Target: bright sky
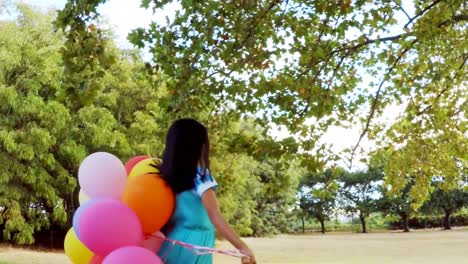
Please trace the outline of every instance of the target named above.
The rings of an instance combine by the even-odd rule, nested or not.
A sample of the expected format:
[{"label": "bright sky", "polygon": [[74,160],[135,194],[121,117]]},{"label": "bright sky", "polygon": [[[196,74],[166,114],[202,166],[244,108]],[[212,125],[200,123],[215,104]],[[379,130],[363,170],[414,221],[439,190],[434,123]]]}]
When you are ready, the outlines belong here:
[{"label": "bright sky", "polygon": [[[140,7],[140,0],[109,0],[98,8],[100,14],[104,16],[104,20],[110,24],[114,33],[116,34],[116,40],[120,47],[125,48],[131,47],[131,44],[127,40],[127,34],[133,29],[140,27],[144,27],[150,24],[151,21],[155,21],[159,23],[165,23],[167,16],[171,17],[174,16],[177,5],[172,4],[168,6],[164,12],[155,14],[151,11]],[[66,0],[21,0],[17,1],[45,10],[50,9],[62,9],[66,3]]]},{"label": "bright sky", "polygon": [[[116,40],[119,46],[123,48],[128,48],[132,46],[126,39],[127,34],[133,29],[146,26],[152,21],[156,21],[159,23],[165,23],[166,16],[173,17],[178,5],[171,5],[163,12],[154,15],[152,11],[141,8],[139,0],[109,0],[104,5],[100,6],[99,10],[108,24],[110,24],[115,34]],[[343,149],[352,147],[357,143],[361,130],[361,125],[355,125],[350,128],[335,127],[331,127],[322,139],[325,143],[333,145],[332,149],[336,154],[340,153]],[[62,9],[67,0],[21,0],[21,2],[43,9]],[[353,169],[365,168],[363,164],[358,162],[360,158],[365,157],[365,154],[375,148],[375,144],[364,138],[360,145],[364,151],[364,155],[359,155],[355,157]],[[401,106],[393,105],[387,108],[384,115],[378,119],[388,122],[392,122],[401,111]],[[271,133],[278,138],[286,138],[289,134],[287,130],[275,127]],[[414,12],[411,7],[404,8]],[[404,22],[406,18],[402,16]],[[344,162],[340,165],[344,166]]]}]

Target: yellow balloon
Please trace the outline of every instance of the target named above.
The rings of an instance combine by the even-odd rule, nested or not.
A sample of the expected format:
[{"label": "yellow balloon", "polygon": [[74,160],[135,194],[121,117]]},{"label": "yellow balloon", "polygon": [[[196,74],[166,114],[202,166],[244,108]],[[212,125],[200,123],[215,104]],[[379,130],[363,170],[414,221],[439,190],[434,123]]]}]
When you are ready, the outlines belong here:
[{"label": "yellow balloon", "polygon": [[83,190],[80,190],[79,193],[79,204],[82,205],[89,201],[91,199],[86,193],[85,194]]},{"label": "yellow balloon", "polygon": [[91,260],[94,254],[79,240],[74,231],[72,227],[67,233],[65,238],[64,245],[64,249],[66,254],[72,262],[74,264],[88,264]]},{"label": "yellow balloon", "polygon": [[158,169],[150,165],[153,165],[160,164],[160,160],[159,159],[149,158],[150,159],[146,159],[139,162],[133,167],[128,176],[128,179],[130,179],[141,175],[154,173],[158,174],[160,173]]}]

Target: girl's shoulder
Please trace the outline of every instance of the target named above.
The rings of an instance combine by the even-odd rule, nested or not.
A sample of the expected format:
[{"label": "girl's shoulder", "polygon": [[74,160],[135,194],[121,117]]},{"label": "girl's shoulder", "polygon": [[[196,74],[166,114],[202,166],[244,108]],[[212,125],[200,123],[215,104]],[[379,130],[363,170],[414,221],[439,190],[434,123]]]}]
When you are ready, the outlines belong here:
[{"label": "girl's shoulder", "polygon": [[211,173],[207,168],[205,172],[205,170],[200,168],[197,170],[197,174],[195,180],[195,186],[194,191],[201,197],[204,192],[210,189],[212,189],[216,190],[216,189],[218,185]]}]

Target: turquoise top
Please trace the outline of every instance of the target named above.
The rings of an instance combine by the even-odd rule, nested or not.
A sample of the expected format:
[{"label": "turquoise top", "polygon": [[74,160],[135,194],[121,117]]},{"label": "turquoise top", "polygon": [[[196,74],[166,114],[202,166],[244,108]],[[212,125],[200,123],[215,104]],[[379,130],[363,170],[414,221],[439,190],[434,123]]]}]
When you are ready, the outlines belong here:
[{"label": "turquoise top", "polygon": [[[171,229],[167,235],[168,238],[199,246],[210,247],[214,247],[215,237],[215,230],[213,225],[202,202],[201,197],[205,191],[217,188],[217,184],[208,170],[203,178],[202,170],[198,170],[195,181],[195,185],[194,189],[179,193],[176,197],[176,205],[174,213],[169,222]],[[165,242],[158,254],[165,264],[212,264],[212,255],[196,255],[194,251],[182,247],[168,242]]]}]

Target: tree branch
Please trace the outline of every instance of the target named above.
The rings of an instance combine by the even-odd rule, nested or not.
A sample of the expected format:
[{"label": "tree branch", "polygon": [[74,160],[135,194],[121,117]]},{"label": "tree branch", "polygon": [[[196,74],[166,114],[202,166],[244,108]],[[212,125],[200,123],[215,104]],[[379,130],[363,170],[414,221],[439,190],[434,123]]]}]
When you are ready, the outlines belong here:
[{"label": "tree branch", "polygon": [[351,51],[348,51],[340,60],[336,66],[333,70],[332,75],[329,80],[328,83],[326,90],[330,90],[332,84],[336,74],[339,69],[343,63],[346,58],[346,57],[350,55]]},{"label": "tree branch", "polygon": [[[322,39],[323,35],[324,34],[326,25],[329,23],[330,19],[330,15],[328,13],[324,21],[321,26],[319,34],[317,38],[316,44],[317,46]],[[315,75],[311,83],[315,83],[321,73],[327,65],[331,58],[331,56],[328,56],[325,62],[319,70]],[[300,117],[303,117],[309,110],[311,102],[311,98],[309,94],[306,105],[304,108],[299,114]],[[305,69],[304,71],[299,74],[296,78],[297,82],[303,75],[309,71],[309,69]],[[329,41],[325,46],[326,49],[329,45]],[[314,66],[318,64],[317,62]]]},{"label": "tree branch", "polygon": [[[319,42],[321,42],[323,34],[324,34],[325,30],[325,28],[329,22],[330,16],[328,13],[322,24],[321,25],[320,29],[315,45],[319,45]],[[311,68],[319,64],[321,62],[320,61],[314,64],[309,62],[308,64],[307,62],[308,67],[307,67],[297,75],[296,80],[297,81],[311,69],[309,68]],[[333,55],[327,54],[326,61],[325,59],[325,64],[330,60]],[[323,65],[320,70],[317,73],[315,78],[313,79],[316,79],[318,74],[320,74],[324,67]],[[325,48],[327,48],[329,44],[329,42],[327,42],[325,46]]]},{"label": "tree branch", "polygon": [[384,42],[398,40],[404,37],[411,35],[413,33],[405,33],[397,35],[381,38],[373,39],[369,39],[363,42],[351,47],[346,48],[345,46],[344,50],[349,49],[355,50],[363,46],[364,46],[378,42]]},{"label": "tree branch", "polygon": [[252,23],[254,23],[249,29],[248,35],[246,37],[239,46],[234,49],[241,48],[242,48],[253,35],[255,29],[263,18],[278,4],[282,1],[278,0],[277,0],[272,2],[271,2],[267,9],[261,14],[253,19]]},{"label": "tree branch", "polygon": [[[458,75],[464,67],[468,59],[468,56],[465,56],[463,61],[459,67],[454,77],[455,78],[459,77],[458,76]],[[447,91],[449,90],[449,86],[445,86],[436,96],[436,101],[438,101],[441,96]],[[419,116],[423,114],[432,108],[432,105],[428,105],[428,106],[418,112],[417,115]]]},{"label": "tree branch", "polygon": [[377,106],[382,89],[383,85],[387,79],[387,75],[391,73],[395,68],[403,57],[417,41],[417,39],[413,41],[409,47],[405,48],[385,74],[383,79],[380,83],[377,91],[374,97],[366,124],[364,129],[361,133],[357,143],[353,148],[351,153],[350,162],[350,163],[352,167],[352,162],[357,149],[359,146],[362,140],[367,133],[369,129],[371,120],[372,120],[375,114],[377,107]]},{"label": "tree branch", "polygon": [[[346,56],[349,56],[356,52],[359,49],[365,46],[379,42],[385,42],[398,40],[405,37],[411,36],[414,33],[410,32],[400,34],[381,38],[369,39],[363,42],[353,45],[349,44],[359,42],[359,40],[353,40],[346,44],[341,45],[340,47],[333,50],[325,57],[324,64],[325,65],[329,62],[334,55],[341,52],[346,51],[346,54],[341,58],[340,63],[344,60]],[[468,15],[460,14],[452,17],[452,19],[443,22],[438,25],[440,27],[444,26],[452,22],[457,22],[464,21],[468,20]],[[437,0],[413,17],[404,27],[405,28],[416,19],[421,16],[426,12],[443,0]],[[310,65],[305,69],[296,77],[296,81],[298,80],[320,62]],[[302,112],[301,110],[301,115],[305,114],[309,108],[307,106]],[[318,75],[320,74],[324,67],[323,65],[319,70],[317,74]],[[402,11],[409,17],[406,11],[401,7]],[[314,80],[316,80],[318,76],[314,76]]]},{"label": "tree branch", "polygon": [[[365,41],[352,46],[348,44],[359,42],[359,40],[354,40],[342,45],[339,47],[331,51],[326,57],[325,62],[327,62],[336,54],[340,52],[347,51],[353,51],[351,52],[347,52],[347,54],[351,55],[352,53],[356,51],[360,48],[364,46],[378,42],[384,42],[398,40],[404,37],[408,36],[412,34],[411,32],[407,33],[404,33],[397,35],[380,38],[372,39],[368,39]],[[301,75],[305,74],[312,67],[308,67],[305,71],[300,74]],[[308,65],[314,67],[316,64],[314,65]]]},{"label": "tree branch", "polygon": [[405,14],[409,21],[411,21],[411,17],[409,15],[403,7],[403,6],[396,1],[394,1],[394,2],[404,14]]},{"label": "tree branch", "polygon": [[[338,48],[332,51],[328,54],[323,62],[323,64],[318,71],[311,82],[314,83],[318,78],[320,74],[327,65],[334,55],[345,50],[346,52],[340,59],[336,67],[334,67],[333,74],[333,77],[339,68],[347,57],[350,56],[360,48],[367,45],[375,43],[379,41],[384,42],[397,40],[410,35],[412,33],[405,33],[397,35],[381,38],[373,39],[369,39],[364,42],[358,44],[353,46],[345,46],[348,44],[345,44]],[[296,81],[297,81],[319,63],[319,61],[313,65],[310,65],[305,69],[296,77]],[[309,109],[310,105],[310,98],[306,106],[299,114],[301,117],[306,114]],[[359,40],[355,40],[348,43],[357,42]],[[329,89],[330,85],[328,85],[327,90]]]},{"label": "tree branch", "polygon": [[439,3],[443,1],[441,0],[437,0],[422,10],[408,21],[404,26],[405,29],[415,20],[431,9]]},{"label": "tree branch", "polygon": [[451,24],[451,22],[456,22],[467,21],[468,19],[468,15],[466,14],[459,14],[461,15],[456,15],[454,16],[450,19],[443,22],[438,25],[440,29],[440,27],[445,26]]}]

